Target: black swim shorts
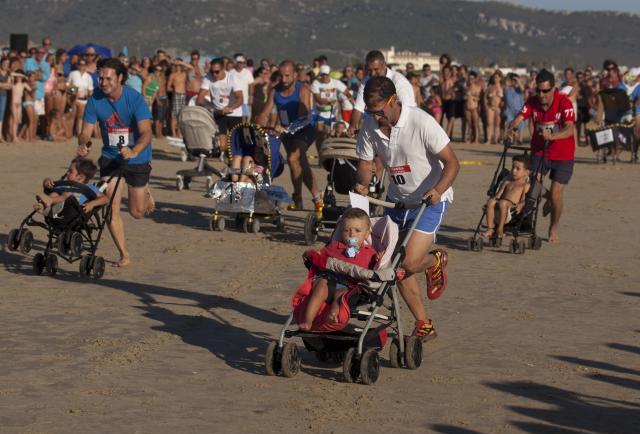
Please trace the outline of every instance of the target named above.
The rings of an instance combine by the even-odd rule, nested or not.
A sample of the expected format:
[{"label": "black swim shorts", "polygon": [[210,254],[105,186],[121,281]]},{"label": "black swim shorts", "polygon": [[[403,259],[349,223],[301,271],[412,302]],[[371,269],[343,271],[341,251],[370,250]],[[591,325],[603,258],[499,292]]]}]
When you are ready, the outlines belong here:
[{"label": "black swim shorts", "polygon": [[129,164],[123,161],[104,158],[103,156],[99,158],[98,163],[100,170],[100,178],[107,178],[113,175],[117,176],[122,164],[123,174],[126,184],[132,187],[143,187],[148,184],[150,178],[151,166],[149,163],[135,164]]},{"label": "black swim shorts", "polygon": [[[574,162],[573,160],[551,160],[543,159],[541,172],[544,177],[548,172],[550,179],[564,185],[568,184],[573,174]],[[537,169],[540,162],[541,156],[531,155],[531,170],[533,171]]]}]

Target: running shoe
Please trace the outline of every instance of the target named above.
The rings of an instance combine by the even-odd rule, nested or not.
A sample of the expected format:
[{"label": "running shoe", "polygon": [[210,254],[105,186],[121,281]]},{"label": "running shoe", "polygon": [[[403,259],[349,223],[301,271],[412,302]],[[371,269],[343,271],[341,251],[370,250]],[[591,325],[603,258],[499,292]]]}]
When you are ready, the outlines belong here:
[{"label": "running shoe", "polygon": [[445,269],[448,259],[447,253],[442,249],[436,249],[430,253],[432,253],[436,259],[436,263],[425,271],[427,279],[427,295],[430,300],[434,300],[440,297],[446,288],[447,279]]},{"label": "running shoe", "polygon": [[292,195],[292,202],[288,205],[287,210],[294,211],[302,211],[303,209],[303,202],[301,197],[294,195]]}]

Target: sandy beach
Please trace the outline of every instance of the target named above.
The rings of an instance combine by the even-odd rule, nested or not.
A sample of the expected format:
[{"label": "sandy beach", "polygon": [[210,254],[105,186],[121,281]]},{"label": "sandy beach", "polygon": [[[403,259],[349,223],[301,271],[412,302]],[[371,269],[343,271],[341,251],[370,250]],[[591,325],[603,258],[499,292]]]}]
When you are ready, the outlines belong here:
[{"label": "sandy beach", "polygon": [[[132,266],[121,269],[109,265],[102,280],[80,279],[77,264],[61,263],[57,277],[32,275],[31,258],[45,247],[45,232],[36,229],[34,250],[26,255],[6,250],[7,234],[29,213],[44,176],[61,177],[75,150],[74,142],[1,145],[0,240],[3,244],[0,274],[0,432],[5,433],[359,433],[637,433],[640,422],[640,254],[637,248],[640,180],[640,166],[626,163],[597,165],[589,148],[578,148],[574,177],[566,190],[559,244],[513,256],[506,245],[479,253],[466,251],[466,241],[479,219],[486,190],[498,160],[500,146],[453,144],[459,158],[465,162],[454,186],[455,200],[446,218],[438,243],[449,250],[448,287],[442,298],[426,305],[440,336],[424,346],[424,363],[417,371],[390,368],[387,348],[383,349],[381,378],[372,386],[342,383],[341,366],[320,363],[303,348],[303,371],[293,378],[266,377],[263,364],[265,348],[287,318],[290,297],[307,272],[299,256],[308,248],[303,242],[303,213],[288,213],[285,233],[265,224],[260,235],[243,233],[231,227],[223,233],[208,231],[211,200],[203,197],[205,182],[193,182],[191,190],[175,191],[175,171],[195,165],[181,162],[178,153],[163,140],[156,143],[151,182],[158,210],[143,221],[124,216]],[[99,251],[109,262],[118,259],[111,238],[106,233]],[[316,177],[324,187],[326,173],[315,166]],[[287,172],[276,182],[291,190]],[[548,219],[541,219],[540,232],[546,239]],[[311,199],[306,191],[305,206],[310,209]]]}]

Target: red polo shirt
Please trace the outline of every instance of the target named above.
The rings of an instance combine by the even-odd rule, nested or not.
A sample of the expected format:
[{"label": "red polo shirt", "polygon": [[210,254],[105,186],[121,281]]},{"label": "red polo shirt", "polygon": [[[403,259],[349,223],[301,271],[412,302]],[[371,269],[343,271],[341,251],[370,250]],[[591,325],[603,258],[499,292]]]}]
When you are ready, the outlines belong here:
[{"label": "red polo shirt", "polygon": [[[542,134],[543,129],[551,129],[554,133],[559,131],[564,127],[567,122],[575,122],[576,116],[571,100],[565,95],[554,89],[554,95],[552,103],[548,110],[544,111],[537,97],[535,96],[529,97],[521,110],[520,115],[525,119],[533,118],[534,127],[534,131],[531,143],[532,151],[534,155],[542,155],[545,141]],[[566,138],[550,141],[547,151],[546,159],[550,160],[574,160],[575,148],[575,144],[574,135]]]}]

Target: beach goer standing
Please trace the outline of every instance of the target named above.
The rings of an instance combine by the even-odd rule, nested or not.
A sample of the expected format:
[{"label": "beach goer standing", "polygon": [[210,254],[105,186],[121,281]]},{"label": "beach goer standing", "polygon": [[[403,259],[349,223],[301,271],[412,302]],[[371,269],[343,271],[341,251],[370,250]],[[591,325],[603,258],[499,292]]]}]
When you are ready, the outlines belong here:
[{"label": "beach goer standing", "polygon": [[176,60],[171,67],[171,72],[167,84],[167,91],[172,93],[170,127],[172,136],[177,137],[181,136],[180,132],[177,127],[178,115],[186,103],[186,90],[188,77],[186,72],[187,66],[181,60]]},{"label": "beach goer standing", "polygon": [[[427,296],[431,299],[437,298],[446,287],[445,266],[447,262],[447,253],[442,249],[431,249],[441,223],[453,198],[452,185],[459,170],[459,164],[448,137],[442,128],[429,114],[418,108],[399,104],[395,86],[390,78],[377,76],[370,79],[364,89],[364,98],[368,115],[364,120],[357,139],[358,170],[355,190],[362,195],[367,195],[372,169],[374,155],[378,155],[390,175],[391,181],[387,197],[390,201],[414,204],[428,198],[431,204],[424,212],[408,242],[402,266],[407,274],[399,283],[400,291],[415,319],[414,335],[424,338],[435,337],[435,330],[430,320],[426,319],[423,301],[416,277],[417,273],[427,273]],[[403,229],[409,229],[419,210],[388,210],[384,212]]]},{"label": "beach goer standing", "polygon": [[78,69],[71,72],[67,80],[67,88],[75,87],[75,110],[74,131],[78,136],[81,132],[83,127],[82,122],[85,107],[89,98],[92,94],[94,89],[93,84],[93,80],[91,76],[87,71],[87,61],[81,58],[78,63]]},{"label": "beach goer standing", "polygon": [[198,95],[201,86],[201,82],[204,75],[203,69],[200,65],[200,54],[198,50],[193,50],[191,53],[191,58],[190,63],[191,68],[188,73],[188,81],[186,93],[186,103],[189,103],[190,100]]},{"label": "beach goer standing", "polygon": [[[548,240],[553,243],[558,241],[558,227],[563,208],[563,199],[564,189],[572,177],[574,165],[575,144],[574,127],[576,116],[572,102],[567,96],[559,92],[555,85],[555,80],[552,73],[544,69],[536,75],[536,96],[528,98],[519,114],[510,125],[508,133],[509,137],[513,139],[522,121],[532,118],[534,131],[531,141],[532,156],[531,167],[536,169],[542,158],[543,176],[549,171],[551,182],[550,190],[545,192],[546,202],[543,207],[543,216],[551,214]],[[548,142],[547,151],[543,151],[545,142]]]},{"label": "beach goer standing", "polygon": [[244,55],[238,52],[234,57],[235,64],[233,68],[229,73],[240,87],[242,91],[243,98],[242,111],[242,117],[244,121],[248,121],[251,117],[251,110],[249,94],[249,88],[254,80],[253,74],[246,67],[247,61]]},{"label": "beach goer standing", "polygon": [[9,70],[9,60],[6,56],[0,59],[0,143],[5,141],[2,133],[3,129],[3,121],[7,104],[8,94],[12,87],[10,71]]},{"label": "beach goer standing", "polygon": [[33,108],[36,118],[36,123],[33,128],[37,128],[37,123],[39,123],[39,119],[45,115],[45,82],[49,79],[51,72],[50,64],[46,61],[46,51],[44,47],[38,47],[36,53],[35,57],[31,57],[25,60],[24,65],[24,71],[28,73],[31,72],[35,73],[36,86],[35,91],[35,98],[33,102]]},{"label": "beach goer standing", "polygon": [[126,183],[128,194],[127,208],[131,216],[138,219],[153,211],[155,204],[148,185],[150,176],[152,152],[151,137],[151,114],[141,94],[124,84],[127,78],[127,69],[118,59],[110,58],[101,61],[98,66],[101,88],[90,97],[86,106],[82,131],[78,138],[77,155],[87,156],[91,150],[87,145],[92,135],[95,124],[99,124],[103,145],[99,161],[100,175],[103,179],[117,174],[121,169],[124,180],[116,190],[117,177],[110,181],[106,191],[107,195],[113,199],[109,229],[120,256],[117,266],[127,266],[130,262],[130,256],[125,244],[124,226],[120,210],[123,191]]}]

